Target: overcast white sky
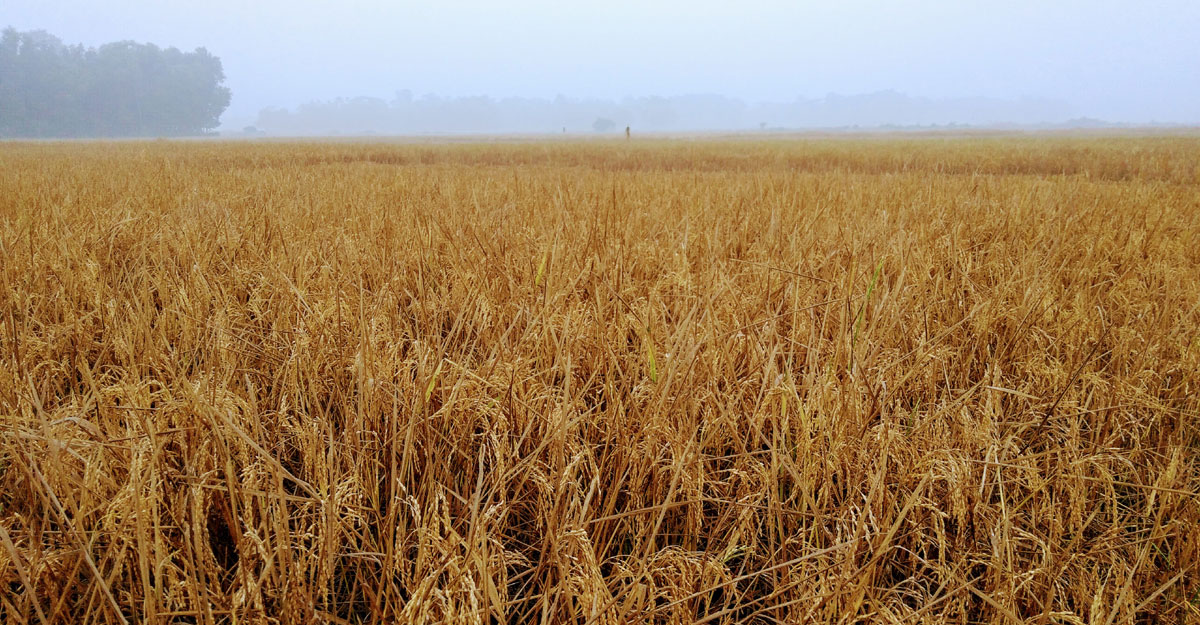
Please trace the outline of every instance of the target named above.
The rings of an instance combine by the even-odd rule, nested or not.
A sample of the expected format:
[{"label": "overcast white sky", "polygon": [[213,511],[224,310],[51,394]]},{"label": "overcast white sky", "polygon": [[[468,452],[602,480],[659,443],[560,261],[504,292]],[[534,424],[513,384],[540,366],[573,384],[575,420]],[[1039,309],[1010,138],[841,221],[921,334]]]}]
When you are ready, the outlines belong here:
[{"label": "overcast white sky", "polygon": [[0,0],[0,26],[47,30],[69,43],[92,45],[127,39],[190,50],[202,45],[222,59],[234,100],[225,118],[253,118],[259,109],[339,96],[371,95],[389,98],[399,89],[446,95],[607,97],[717,93],[757,102],[893,89],[917,96],[1043,97],[1065,101],[1081,114],[1117,121],[1166,121],[1200,123],[1200,0],[1115,1],[1111,0],[900,1],[670,0],[610,0],[592,5],[554,0],[444,0],[433,2],[262,0],[211,0],[204,2],[124,0]]}]

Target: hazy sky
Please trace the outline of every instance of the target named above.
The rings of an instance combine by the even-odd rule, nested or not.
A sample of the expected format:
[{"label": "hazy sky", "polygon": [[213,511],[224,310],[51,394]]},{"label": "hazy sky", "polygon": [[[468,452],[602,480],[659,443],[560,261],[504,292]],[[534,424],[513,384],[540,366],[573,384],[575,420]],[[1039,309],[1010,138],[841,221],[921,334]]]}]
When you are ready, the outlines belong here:
[{"label": "hazy sky", "polygon": [[409,89],[415,94],[619,98],[627,96],[717,93],[757,102],[894,89],[918,96],[1040,97],[1065,101],[1081,114],[1117,121],[1168,121],[1200,123],[1200,0],[1120,1],[1101,0],[913,1],[663,0],[611,0],[590,5],[552,0],[443,0],[435,2],[260,0],[211,0],[204,2],[112,0],[0,0],[0,26],[47,30],[68,42],[94,45],[124,38],[190,50],[203,45],[222,59],[234,100],[224,119],[252,119],[261,107],[365,94],[391,99],[396,90]]}]

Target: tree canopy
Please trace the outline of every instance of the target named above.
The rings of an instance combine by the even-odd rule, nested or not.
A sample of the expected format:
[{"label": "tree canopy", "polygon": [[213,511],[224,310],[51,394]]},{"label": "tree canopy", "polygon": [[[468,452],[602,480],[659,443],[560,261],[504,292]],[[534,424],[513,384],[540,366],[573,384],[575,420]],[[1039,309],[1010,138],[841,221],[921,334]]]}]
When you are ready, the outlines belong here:
[{"label": "tree canopy", "polygon": [[219,117],[230,103],[230,90],[223,85],[224,75],[220,59],[201,47],[192,52],[127,41],[106,44],[96,48],[70,46],[45,31],[20,32],[9,27],[0,34],[0,137],[176,136],[205,134],[219,126]]}]

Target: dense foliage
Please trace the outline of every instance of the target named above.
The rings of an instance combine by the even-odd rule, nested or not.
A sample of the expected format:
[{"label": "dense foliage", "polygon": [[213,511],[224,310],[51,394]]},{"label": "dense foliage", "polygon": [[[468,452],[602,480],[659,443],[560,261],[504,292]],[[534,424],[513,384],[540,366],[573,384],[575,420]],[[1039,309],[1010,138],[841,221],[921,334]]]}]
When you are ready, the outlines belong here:
[{"label": "dense foliage", "polygon": [[213,130],[230,100],[230,90],[222,85],[224,76],[220,60],[201,47],[192,52],[127,41],[106,44],[96,48],[69,46],[44,31],[19,32],[9,27],[0,36],[0,137],[173,136],[196,135]]}]

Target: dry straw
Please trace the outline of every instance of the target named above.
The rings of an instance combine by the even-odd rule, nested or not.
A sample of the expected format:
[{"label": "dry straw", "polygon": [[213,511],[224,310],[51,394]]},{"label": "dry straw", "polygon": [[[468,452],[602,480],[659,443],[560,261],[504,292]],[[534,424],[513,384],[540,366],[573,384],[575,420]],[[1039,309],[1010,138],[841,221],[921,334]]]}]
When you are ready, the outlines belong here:
[{"label": "dry straw", "polygon": [[252,143],[2,144],[0,156],[0,621],[8,623],[525,623],[1012,622],[1051,623],[1200,622],[1200,141],[1187,137],[914,139],[453,144]]}]

